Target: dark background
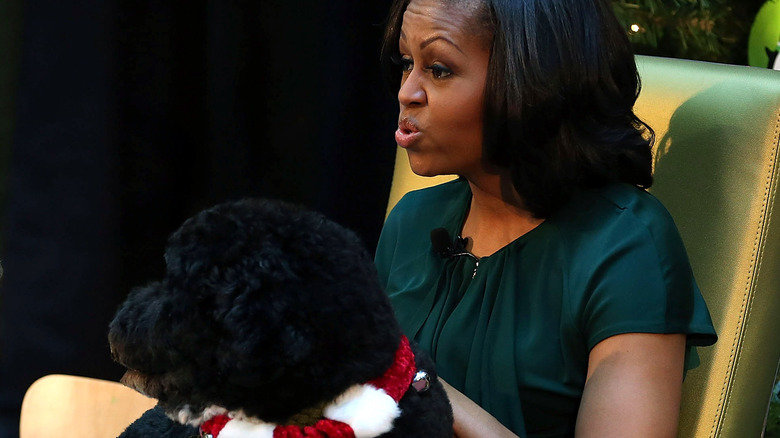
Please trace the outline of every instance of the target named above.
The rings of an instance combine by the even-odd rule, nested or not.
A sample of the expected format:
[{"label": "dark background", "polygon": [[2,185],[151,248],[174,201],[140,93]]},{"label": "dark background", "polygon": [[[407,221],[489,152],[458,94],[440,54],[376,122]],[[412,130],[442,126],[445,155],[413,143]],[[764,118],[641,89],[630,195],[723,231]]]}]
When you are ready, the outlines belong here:
[{"label": "dark background", "polygon": [[274,0],[252,1],[226,0],[77,0],[69,2],[50,0],[3,1],[0,5],[0,83],[0,139],[7,183],[3,188],[3,261],[5,276],[0,294],[0,438],[16,437],[20,404],[25,389],[37,378],[54,372],[117,379],[123,371],[110,360],[105,329],[119,303],[132,287],[160,277],[165,269],[162,256],[165,239],[185,218],[214,203],[249,196],[274,197],[300,203],[354,229],[372,251],[383,220],[392,169],[397,104],[382,82],[379,66],[379,42],[389,0]]},{"label": "dark background", "polygon": [[[378,60],[382,24],[391,0],[73,0],[0,0],[0,255],[6,272],[0,292],[0,438],[17,438],[19,408],[25,389],[37,378],[54,372],[117,379],[123,371],[110,361],[105,329],[115,310],[131,288],[162,276],[164,240],[185,218],[217,202],[249,196],[273,197],[304,204],[355,230],[373,251],[383,219],[394,158],[395,97],[383,87]],[[643,30],[629,36],[640,54],[745,64],[748,35],[753,18],[764,0],[699,0],[684,3],[668,0],[611,0],[623,25],[640,24]]]}]

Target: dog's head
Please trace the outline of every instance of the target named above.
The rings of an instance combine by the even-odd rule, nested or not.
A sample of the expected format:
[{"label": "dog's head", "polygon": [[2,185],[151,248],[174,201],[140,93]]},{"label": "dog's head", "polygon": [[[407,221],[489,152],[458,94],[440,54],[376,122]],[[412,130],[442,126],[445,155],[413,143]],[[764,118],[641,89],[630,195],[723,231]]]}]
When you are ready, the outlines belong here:
[{"label": "dog's head", "polygon": [[315,213],[274,200],[245,200],[215,206],[189,219],[170,237],[165,255],[167,270],[163,280],[133,290],[110,325],[109,339],[114,359],[129,369],[124,382],[155,399],[171,414],[186,407],[196,413],[214,405],[269,421],[283,421],[299,411],[332,399],[353,384],[365,382],[382,374],[392,362],[401,335],[389,303],[379,285],[371,258],[355,234]]}]

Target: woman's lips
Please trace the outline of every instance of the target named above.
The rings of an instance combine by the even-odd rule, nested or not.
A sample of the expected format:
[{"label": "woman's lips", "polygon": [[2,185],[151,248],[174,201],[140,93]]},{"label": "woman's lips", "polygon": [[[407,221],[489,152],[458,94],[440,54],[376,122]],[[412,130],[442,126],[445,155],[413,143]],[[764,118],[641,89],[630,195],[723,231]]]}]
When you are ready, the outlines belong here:
[{"label": "woman's lips", "polygon": [[398,129],[395,133],[395,138],[398,145],[403,148],[409,148],[417,139],[421,134],[414,121],[409,118],[404,118],[399,121]]}]

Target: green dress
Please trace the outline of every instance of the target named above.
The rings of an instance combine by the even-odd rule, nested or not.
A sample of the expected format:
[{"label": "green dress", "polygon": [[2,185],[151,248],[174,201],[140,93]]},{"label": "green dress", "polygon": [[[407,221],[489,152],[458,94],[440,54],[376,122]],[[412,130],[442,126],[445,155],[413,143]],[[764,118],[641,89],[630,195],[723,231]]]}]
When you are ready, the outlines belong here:
[{"label": "green dress", "polygon": [[598,189],[578,191],[557,214],[493,254],[480,259],[474,276],[476,261],[470,257],[444,257],[433,251],[429,232],[442,226],[453,236],[460,234],[471,197],[469,184],[461,179],[407,194],[391,212],[382,231],[375,259],[381,281],[390,297],[403,330],[434,358],[439,374],[520,436],[535,437],[572,436],[586,375],[589,350],[608,336],[632,332],[688,334],[689,359],[696,359],[693,347],[713,344],[717,338],[705,303],[695,282],[682,241],[670,215],[655,197],[630,185],[617,184]]}]

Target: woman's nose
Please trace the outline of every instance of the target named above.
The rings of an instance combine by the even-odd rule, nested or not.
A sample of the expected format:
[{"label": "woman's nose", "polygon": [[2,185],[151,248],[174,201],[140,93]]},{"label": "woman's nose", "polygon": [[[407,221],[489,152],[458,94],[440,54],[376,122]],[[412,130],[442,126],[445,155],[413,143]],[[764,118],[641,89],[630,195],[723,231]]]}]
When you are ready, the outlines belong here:
[{"label": "woman's nose", "polygon": [[420,74],[414,69],[409,75],[402,80],[401,86],[398,92],[398,99],[400,104],[406,107],[424,105],[427,99],[427,96],[420,82]]}]

